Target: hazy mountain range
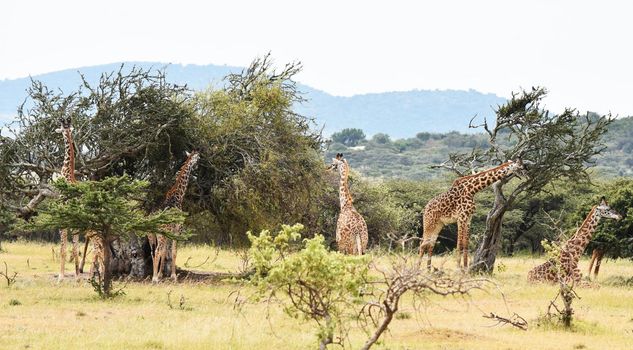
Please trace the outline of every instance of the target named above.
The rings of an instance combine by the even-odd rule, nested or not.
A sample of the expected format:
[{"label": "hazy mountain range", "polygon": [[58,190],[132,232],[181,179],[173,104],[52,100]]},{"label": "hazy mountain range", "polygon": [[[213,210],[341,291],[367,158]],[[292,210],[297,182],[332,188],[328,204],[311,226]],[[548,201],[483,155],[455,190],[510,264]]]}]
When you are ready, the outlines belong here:
[{"label": "hazy mountain range", "polygon": [[[420,131],[435,132],[446,132],[450,131],[471,132],[468,128],[468,122],[475,115],[482,117],[491,117],[495,106],[505,102],[504,98],[491,94],[486,94],[471,90],[419,90],[365,94],[348,97],[336,96],[306,85],[300,84],[300,90],[304,93],[308,101],[295,107],[298,112],[315,118],[320,127],[324,126],[324,134],[328,135],[341,129],[351,127],[363,129],[368,136],[380,132],[389,134],[394,138],[412,137]],[[134,65],[149,69],[165,69],[168,81],[179,84],[185,84],[195,90],[203,89],[211,85],[220,86],[224,83],[222,78],[231,72],[239,72],[242,68],[238,67],[211,65],[191,65],[167,64],[155,62],[126,62],[126,68]],[[64,70],[31,77],[42,81],[51,88],[58,88],[65,92],[74,91],[80,84],[79,71],[92,83],[96,82],[103,72],[117,71],[122,63],[109,64]],[[11,120],[19,104],[27,97],[25,90],[30,84],[30,77],[0,81],[0,122]]]}]

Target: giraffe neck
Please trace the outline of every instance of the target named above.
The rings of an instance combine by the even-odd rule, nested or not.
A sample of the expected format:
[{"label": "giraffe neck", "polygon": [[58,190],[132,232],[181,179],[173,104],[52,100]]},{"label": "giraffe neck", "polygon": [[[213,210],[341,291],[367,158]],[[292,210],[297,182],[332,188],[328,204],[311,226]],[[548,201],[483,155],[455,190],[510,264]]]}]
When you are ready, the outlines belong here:
[{"label": "giraffe neck", "polygon": [[65,150],[65,154],[62,168],[61,172],[64,177],[67,181],[72,183],[76,182],[74,171],[75,171],[75,163],[74,142],[72,136],[72,131],[69,129],[64,129],[62,133],[63,135]]},{"label": "giraffe neck", "polygon": [[351,206],[353,202],[351,194],[349,189],[348,182],[349,169],[347,161],[343,161],[343,162],[339,167],[340,182],[339,187],[339,193],[340,205],[341,209],[348,206]]},{"label": "giraffe neck", "polygon": [[577,261],[591,240],[592,236],[596,229],[600,220],[600,216],[597,213],[596,208],[594,206],[574,235],[565,243],[564,250],[570,253],[575,259]]},{"label": "giraffe neck", "polygon": [[165,199],[163,207],[167,208],[174,207],[181,209],[183,200],[188,184],[189,178],[193,168],[194,164],[189,157],[181,167],[177,174],[175,183],[167,193]]},{"label": "giraffe neck", "polygon": [[467,189],[468,192],[473,195],[489,186],[495,182],[500,180],[511,174],[509,167],[512,162],[507,162],[497,167],[468,176],[456,179],[454,184]]}]

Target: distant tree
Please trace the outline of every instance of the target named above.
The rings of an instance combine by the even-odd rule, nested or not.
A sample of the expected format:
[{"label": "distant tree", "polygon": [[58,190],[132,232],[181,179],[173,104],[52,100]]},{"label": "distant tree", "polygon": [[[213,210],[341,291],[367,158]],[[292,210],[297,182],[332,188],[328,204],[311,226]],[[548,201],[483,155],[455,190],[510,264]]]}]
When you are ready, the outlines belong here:
[{"label": "distant tree", "polygon": [[372,141],[378,144],[387,144],[391,143],[391,140],[389,135],[384,133],[377,133],[372,137]]},{"label": "distant tree", "polygon": [[359,143],[365,140],[366,135],[361,129],[353,128],[347,128],[332,134],[331,138],[335,142],[341,143],[349,147],[355,146]]},{"label": "distant tree", "polygon": [[422,141],[426,141],[430,139],[431,139],[432,134],[428,132],[420,132],[416,134],[416,138]]},{"label": "distant tree", "polygon": [[541,108],[540,103],[547,93],[544,88],[534,88],[513,95],[509,101],[497,109],[495,124],[491,129],[486,120],[482,125],[470,127],[482,127],[488,136],[489,149],[474,149],[471,153],[453,154],[444,166],[453,170],[460,174],[464,174],[476,164],[499,164],[508,160],[523,158],[527,166],[527,178],[523,179],[508,194],[504,193],[505,186],[514,176],[499,181],[492,185],[495,196],[494,204],[487,217],[484,234],[476,253],[471,269],[476,272],[492,272],[497,254],[501,246],[501,238],[502,225],[505,214],[514,207],[516,201],[531,197],[541,192],[554,180],[576,183],[589,181],[587,169],[593,163],[593,157],[601,153],[604,149],[602,138],[612,120],[610,116],[596,116],[579,115],[574,109],[565,109],[562,113],[555,115]]},{"label": "distant tree", "polygon": [[104,297],[111,297],[112,287],[112,279],[109,267],[111,257],[110,244],[117,239],[126,239],[129,234],[145,235],[151,233],[157,233],[165,235],[173,239],[182,239],[186,236],[174,236],[168,228],[169,224],[181,224],[186,216],[178,209],[156,212],[150,215],[140,208],[140,203],[138,199],[142,197],[149,183],[143,181],[133,180],[128,176],[110,177],[100,181],[86,181],[72,184],[60,179],[54,182],[54,187],[61,194],[58,198],[50,201],[46,207],[42,208],[32,223],[25,226],[30,229],[66,229],[83,235],[90,231],[96,233],[102,248],[103,254],[99,272],[99,285]]}]

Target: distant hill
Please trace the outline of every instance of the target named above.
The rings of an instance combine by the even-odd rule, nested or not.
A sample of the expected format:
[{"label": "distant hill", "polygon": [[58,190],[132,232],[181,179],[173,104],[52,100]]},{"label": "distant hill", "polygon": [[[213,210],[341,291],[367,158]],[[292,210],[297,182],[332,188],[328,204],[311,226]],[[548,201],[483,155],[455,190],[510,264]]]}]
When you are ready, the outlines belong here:
[{"label": "distant hill", "polygon": [[[448,133],[419,133],[416,137],[394,140],[388,138],[374,137],[361,142],[356,147],[348,147],[336,142],[331,144],[326,155],[326,160],[332,157],[338,152],[344,153],[354,169],[366,177],[381,178],[402,178],[416,180],[455,176],[442,169],[433,169],[429,166],[440,164],[448,159],[450,153],[468,153],[475,147],[482,148],[487,148],[487,137],[481,133],[464,134],[457,132]],[[629,177],[633,176],[633,117],[626,117],[613,121],[603,139],[606,149],[598,156],[594,158],[595,162],[592,172],[599,177],[611,178],[624,176]]]},{"label": "distant hill", "polygon": [[[395,138],[411,137],[420,131],[437,132],[459,131],[466,133],[472,132],[468,127],[468,121],[475,115],[482,116],[493,116],[493,107],[506,102],[504,98],[491,94],[485,94],[472,90],[465,91],[455,90],[420,90],[366,94],[347,97],[335,96],[306,85],[300,85],[300,89],[309,101],[295,107],[298,113],[315,117],[319,127],[325,126],[323,134],[327,135],[344,128],[362,128],[368,136],[381,132],[388,134]],[[211,85],[222,85],[222,78],[231,72],[239,72],[242,68],[238,67],[211,65],[191,65],[167,64],[155,62],[126,62],[126,68],[134,65],[148,69],[165,69],[168,80],[173,83],[184,84],[195,90],[203,89]],[[111,72],[119,69],[121,63],[108,64],[64,70],[32,77],[42,81],[50,87],[70,92],[75,90],[80,84],[79,70],[89,82],[96,82],[103,72]],[[30,84],[29,77],[11,80],[0,80],[0,121],[7,121],[26,96],[25,90]]]}]

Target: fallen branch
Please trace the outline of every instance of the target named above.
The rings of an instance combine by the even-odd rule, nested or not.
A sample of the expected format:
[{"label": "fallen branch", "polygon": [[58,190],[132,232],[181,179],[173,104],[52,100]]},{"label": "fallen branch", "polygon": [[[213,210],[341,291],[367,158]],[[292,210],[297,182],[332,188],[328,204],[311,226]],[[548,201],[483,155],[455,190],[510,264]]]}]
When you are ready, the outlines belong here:
[{"label": "fallen branch", "polygon": [[489,315],[484,315],[481,317],[494,320],[498,322],[494,326],[503,325],[507,324],[525,331],[528,329],[528,324],[526,320],[522,317],[515,313],[514,313],[512,317],[508,318],[503,317],[495,314],[491,312]]}]

